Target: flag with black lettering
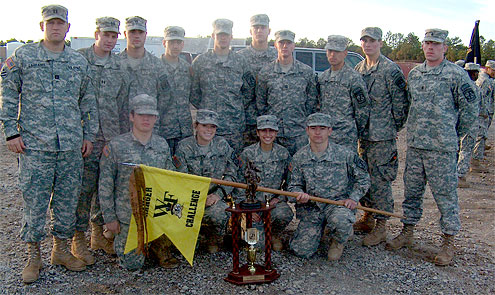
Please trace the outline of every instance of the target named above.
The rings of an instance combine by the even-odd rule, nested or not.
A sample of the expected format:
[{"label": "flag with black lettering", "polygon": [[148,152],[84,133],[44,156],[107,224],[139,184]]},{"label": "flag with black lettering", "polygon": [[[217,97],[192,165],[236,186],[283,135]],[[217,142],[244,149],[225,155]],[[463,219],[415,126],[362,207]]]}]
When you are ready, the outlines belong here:
[{"label": "flag with black lettering", "polygon": [[[182,254],[192,266],[193,262],[194,253],[201,224],[204,213],[205,203],[211,179],[209,178],[141,165],[140,164],[144,177],[144,183],[142,195],[142,204],[147,238],[147,242],[150,242],[165,234]],[[138,236],[136,220],[133,214],[131,221],[124,253],[127,253],[138,247]]]}]

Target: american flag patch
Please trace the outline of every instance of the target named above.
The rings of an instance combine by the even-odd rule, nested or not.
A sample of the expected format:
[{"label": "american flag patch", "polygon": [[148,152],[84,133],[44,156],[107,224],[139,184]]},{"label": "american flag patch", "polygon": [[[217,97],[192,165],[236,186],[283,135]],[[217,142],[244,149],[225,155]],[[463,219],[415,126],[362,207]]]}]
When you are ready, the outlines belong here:
[{"label": "american flag patch", "polygon": [[15,63],[13,61],[11,57],[9,57],[5,62],[5,64],[9,70],[10,70],[15,67]]},{"label": "american flag patch", "polygon": [[176,168],[180,168],[181,167],[181,163],[179,159],[178,160],[177,156],[173,155],[175,156],[172,157],[173,163],[174,164]]}]

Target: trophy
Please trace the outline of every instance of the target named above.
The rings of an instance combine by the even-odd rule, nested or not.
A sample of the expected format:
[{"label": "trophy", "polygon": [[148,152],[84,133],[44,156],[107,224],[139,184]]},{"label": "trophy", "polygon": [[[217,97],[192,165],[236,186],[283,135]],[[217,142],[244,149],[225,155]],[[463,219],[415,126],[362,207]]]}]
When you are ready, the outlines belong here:
[{"label": "trophy", "polygon": [[247,253],[248,269],[251,274],[254,275],[256,271],[254,264],[256,261],[256,249],[254,246],[259,240],[259,233],[257,229],[255,228],[248,228],[245,233],[245,241],[248,243],[249,247],[247,251]]}]

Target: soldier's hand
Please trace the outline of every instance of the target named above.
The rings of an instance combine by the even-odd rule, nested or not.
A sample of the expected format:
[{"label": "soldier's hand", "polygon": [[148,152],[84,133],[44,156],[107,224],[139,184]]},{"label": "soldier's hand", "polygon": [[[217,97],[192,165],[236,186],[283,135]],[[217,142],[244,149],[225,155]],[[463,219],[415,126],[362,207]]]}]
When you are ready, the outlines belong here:
[{"label": "soldier's hand", "polygon": [[82,151],[82,156],[85,157],[89,156],[91,153],[93,149],[93,143],[87,140],[83,140],[83,143],[81,151]]},{"label": "soldier's hand", "polygon": [[300,192],[298,196],[296,198],[297,202],[300,203],[307,203],[309,200],[310,196],[308,194],[301,192]]},{"label": "soldier's hand", "polygon": [[21,136],[8,140],[6,143],[9,150],[15,153],[24,153],[24,149],[26,148],[24,144]]},{"label": "soldier's hand", "polygon": [[345,199],[344,202],[344,206],[352,210],[356,208],[357,204],[358,203],[351,199]]},{"label": "soldier's hand", "polygon": [[274,206],[276,204],[280,202],[281,201],[277,198],[272,198],[269,203],[271,205],[269,206]]},{"label": "soldier's hand", "polygon": [[107,229],[108,230],[115,234],[118,234],[120,231],[120,225],[119,221],[116,220],[109,223],[106,223],[105,225]]},{"label": "soldier's hand", "polygon": [[207,207],[211,206],[217,203],[220,199],[220,197],[216,194],[210,194],[207,196],[206,205]]}]

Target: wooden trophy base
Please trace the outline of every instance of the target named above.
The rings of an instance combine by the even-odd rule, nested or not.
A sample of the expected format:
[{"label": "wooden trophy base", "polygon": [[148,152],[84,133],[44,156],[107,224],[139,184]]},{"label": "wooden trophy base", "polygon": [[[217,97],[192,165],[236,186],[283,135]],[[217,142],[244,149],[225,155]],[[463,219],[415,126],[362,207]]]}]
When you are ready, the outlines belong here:
[{"label": "wooden trophy base", "polygon": [[226,281],[238,285],[250,284],[259,283],[270,283],[280,277],[280,275],[275,269],[267,270],[262,266],[254,263],[256,270],[253,275],[248,269],[248,264],[245,264],[240,268],[238,273],[230,272],[226,278],[223,279]]}]

